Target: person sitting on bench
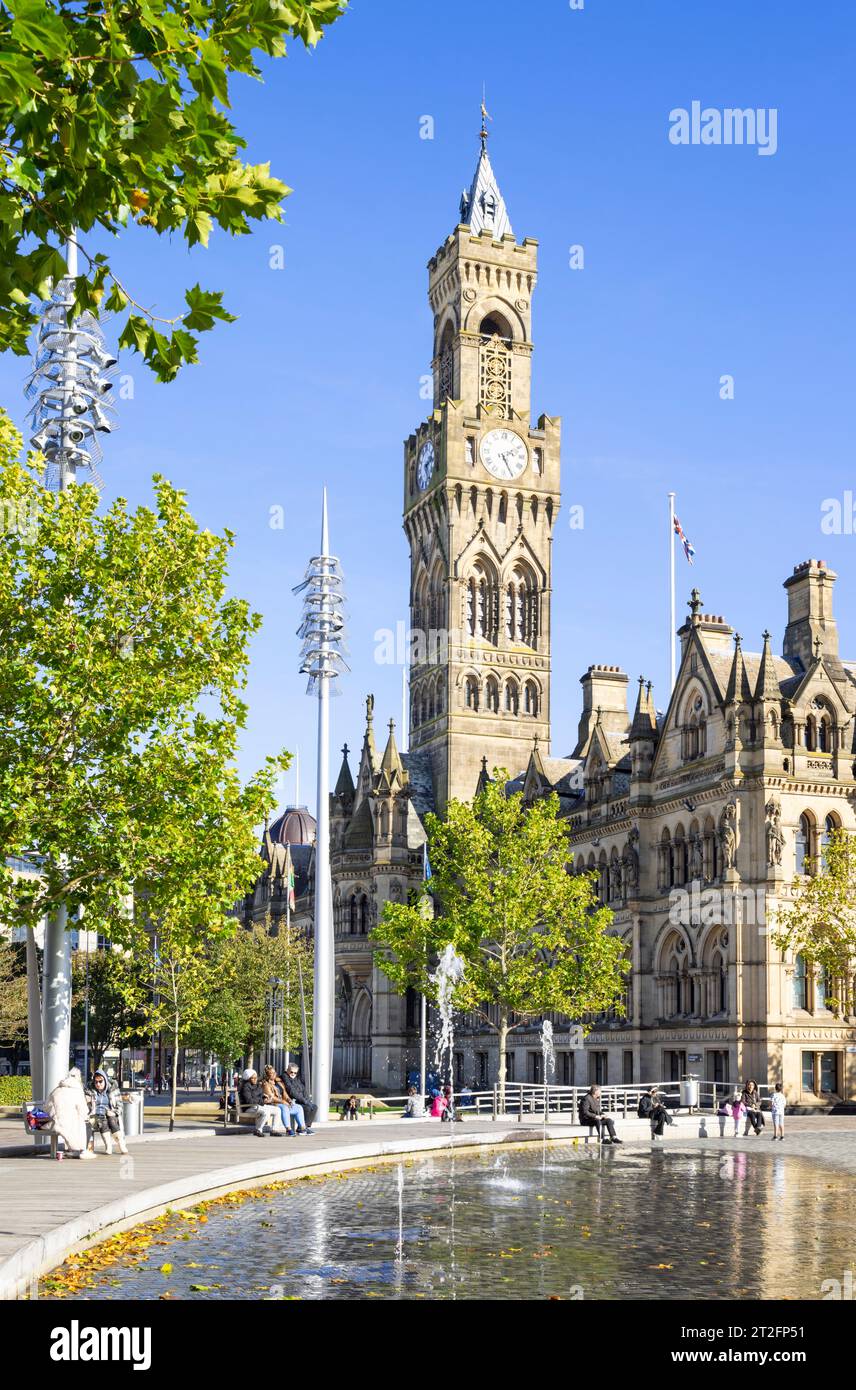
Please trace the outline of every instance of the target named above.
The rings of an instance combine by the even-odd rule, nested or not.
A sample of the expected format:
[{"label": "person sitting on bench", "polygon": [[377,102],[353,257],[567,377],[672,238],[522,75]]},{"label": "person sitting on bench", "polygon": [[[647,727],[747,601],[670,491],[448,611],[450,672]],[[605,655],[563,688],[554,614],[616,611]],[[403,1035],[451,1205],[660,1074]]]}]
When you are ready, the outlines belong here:
[{"label": "person sitting on bench", "polygon": [[[623,1142],[616,1135],[613,1121],[602,1113],[600,1097],[600,1088],[596,1085],[592,1085],[579,1103],[579,1115],[580,1125],[595,1129],[601,1142],[617,1144]],[[608,1137],[604,1137],[603,1130],[607,1131]]]}]

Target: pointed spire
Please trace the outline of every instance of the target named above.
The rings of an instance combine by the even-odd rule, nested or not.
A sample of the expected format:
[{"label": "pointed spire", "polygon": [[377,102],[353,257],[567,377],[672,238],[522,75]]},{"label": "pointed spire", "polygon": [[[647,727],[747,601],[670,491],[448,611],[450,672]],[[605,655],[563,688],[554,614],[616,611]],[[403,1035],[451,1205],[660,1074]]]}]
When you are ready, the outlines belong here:
[{"label": "pointed spire", "polygon": [[366,699],[366,726],[361,757],[361,770],[363,763],[367,763],[368,769],[372,775],[377,772],[379,763],[378,754],[374,736],[373,724],[374,696],[370,694]]},{"label": "pointed spire", "polygon": [[327,502],[327,491],[326,486],[323,489],[322,512],[321,549],[320,554],[326,557],[329,553],[328,511]]},{"label": "pointed spire", "polygon": [[763,635],[763,649],[756,686],[755,695],[755,700],[780,701],[781,695],[778,678],[776,674],[774,660],[770,644],[771,634],[766,629]]},{"label": "pointed spire", "polygon": [[650,683],[646,686],[645,679],[641,674],[638,680],[639,687],[633,720],[629,737],[630,742],[636,739],[650,739],[656,736],[656,714],[653,708]]},{"label": "pointed spire", "polygon": [[469,225],[473,235],[478,235],[484,230],[490,230],[496,240],[513,232],[506,205],[499,188],[486,148],[488,133],[485,122],[489,118],[482,100],[482,124],[480,134],[480,154],[470,189],[463,192],[460,205],[460,221]]},{"label": "pointed spire", "polygon": [[490,784],[492,779],[489,776],[487,770],[487,757],[483,756],[481,762],[481,768],[478,779],[476,789],[476,795],[483,793]]},{"label": "pointed spire", "polygon": [[391,783],[393,776],[397,775],[400,781],[404,779],[404,768],[400,757],[395,738],[395,720],[389,719],[389,733],[381,764],[381,771],[386,777],[387,782]]},{"label": "pointed spire", "polygon": [[752,692],[749,683],[742,652],[742,638],[737,632],[734,636],[735,647],[733,660],[725,695],[725,703],[729,704],[749,702],[752,700]]},{"label": "pointed spire", "polygon": [[343,759],[334,791],[334,796],[346,800],[353,798],[355,792],[355,788],[348,760],[349,749],[347,743],[342,748]]}]

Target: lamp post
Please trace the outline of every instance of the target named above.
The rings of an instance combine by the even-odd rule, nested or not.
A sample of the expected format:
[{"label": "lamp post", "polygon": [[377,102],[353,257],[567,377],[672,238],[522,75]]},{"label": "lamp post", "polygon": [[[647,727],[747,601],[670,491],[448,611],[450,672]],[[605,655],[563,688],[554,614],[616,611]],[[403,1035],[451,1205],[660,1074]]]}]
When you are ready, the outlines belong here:
[{"label": "lamp post", "polygon": [[[29,415],[33,429],[31,443],[47,460],[46,486],[62,492],[74,485],[80,469],[100,488],[101,482],[96,466],[102,457],[96,434],[114,429],[112,413],[105,397],[112,387],[110,376],[117,360],[108,353],[97,320],[87,311],[70,324],[74,303],[74,283],[78,273],[78,248],[74,232],[67,245],[66,274],[56,285],[41,319],[31,375],[25,388],[25,397],[33,402]],[[31,1061],[40,1044],[43,1053],[42,1088],[46,1097],[68,1069],[71,1016],[71,953],[67,905],[61,902],[46,919],[44,947],[41,1039],[31,1037]],[[29,979],[31,1019],[39,981]],[[56,865],[59,878],[65,875],[65,861],[61,855]]]},{"label": "lamp post", "polygon": [[293,592],[303,594],[303,618],[297,634],[303,639],[300,670],[309,676],[308,693],[318,696],[317,810],[314,930],[315,961],[314,966],[313,1047],[312,1066],[313,1096],[321,1121],[328,1119],[331,1083],[334,976],[334,945],[332,927],[329,831],[329,700],[331,683],[346,667],[344,659],[344,600],[343,579],[338,559],[329,552],[327,493],[323,489],[321,551],[310,560],[304,580]]}]

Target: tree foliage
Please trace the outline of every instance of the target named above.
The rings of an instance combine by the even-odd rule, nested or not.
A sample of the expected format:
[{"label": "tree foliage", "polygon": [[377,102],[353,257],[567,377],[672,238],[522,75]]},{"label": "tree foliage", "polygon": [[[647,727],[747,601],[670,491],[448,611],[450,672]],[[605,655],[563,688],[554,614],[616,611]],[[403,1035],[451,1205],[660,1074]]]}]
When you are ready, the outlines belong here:
[{"label": "tree foliage", "polygon": [[0,938],[0,1042],[6,1046],[26,1037],[28,1016],[26,966],[23,947],[8,940]]},{"label": "tree foliage", "polygon": [[452,994],[456,1009],[473,1012],[500,1037],[500,1086],[504,1084],[507,1033],[553,1010],[581,1023],[586,1015],[617,1004],[627,964],[621,939],[608,933],[613,914],[597,904],[591,877],[569,874],[568,829],[559,816],[559,800],[554,794],[526,806],[521,793],[505,794],[506,774],[495,770],[493,781],[469,804],[451,800],[444,820],[430,814],[426,819],[432,877],[429,884],[438,908],[435,917],[418,900],[406,905],[387,902],[372,938],[390,953],[379,964],[400,991],[410,985],[436,1000],[438,984],[432,972],[438,956],[450,943],[465,966],[463,976]]},{"label": "tree foliage", "polygon": [[213,985],[212,1005],[219,1009],[221,999],[229,999],[236,1005],[246,1026],[240,1051],[250,1058],[264,1049],[268,1023],[268,1001],[271,979],[281,980],[283,1048],[293,1051],[302,1049],[302,1031],[298,969],[302,972],[310,1039],[311,1028],[313,972],[313,947],[295,927],[280,923],[278,934],[271,934],[268,922],[221,939],[214,946],[211,965]]},{"label": "tree foliage", "polygon": [[261,621],[242,600],[226,597],[226,568],[232,537],[198,529],[181,493],[156,477],[154,506],[130,512],[121,498],[99,517],[95,488],[81,485],[56,495],[41,487],[14,459],[20,440],[0,413],[0,509],[29,523],[0,537],[0,856],[30,854],[42,871],[16,880],[9,869],[0,866],[0,924],[33,925],[59,905],[85,903],[86,925],[118,943],[135,944],[129,901],[143,902],[150,921],[164,921],[190,937],[207,936],[228,926],[231,905],[253,886],[258,873],[256,826],[273,804],[272,784],[289,756],[273,758],[244,785],[234,765],[247,710],[240,696],[246,680],[249,640]]},{"label": "tree foliage", "polygon": [[72,957],[72,978],[73,998],[72,1025],[74,1036],[80,1038],[84,1036],[88,1000],[90,1067],[92,1071],[101,1066],[106,1052],[116,1046],[127,1046],[144,1031],[145,1023],[144,1014],[128,1005],[128,986],[133,968],[133,958],[129,953],[107,949],[86,952],[78,949]]},{"label": "tree foliage", "polygon": [[160,380],[170,380],[183,363],[196,362],[197,334],[230,317],[219,294],[196,286],[186,291],[184,311],[162,320],[136,301],[104,252],[87,249],[87,234],[97,229],[115,237],[128,223],[183,237],[188,246],[205,245],[215,224],[234,235],[247,233],[254,219],[281,219],[281,202],[290,190],[263,164],[247,164],[239,157],[246,144],[228,116],[232,75],[261,79],[257,57],[281,58],[292,35],[311,48],[345,7],[345,0],[136,0],[118,5],[110,0],[6,0],[0,6],[0,304],[0,348],[24,354],[50,280],[64,274],[62,248],[75,228],[86,263],[76,283],[77,309],[108,310],[127,315],[120,342],[141,354]]},{"label": "tree foliage", "polygon": [[832,832],[825,847],[822,862],[810,861],[806,866],[809,871],[793,880],[791,901],[778,909],[772,939],[777,947],[795,957],[801,955],[814,975],[826,981],[827,995],[826,1004],[837,1013],[849,1013],[853,1005],[853,974],[856,969],[856,836],[840,829]]}]

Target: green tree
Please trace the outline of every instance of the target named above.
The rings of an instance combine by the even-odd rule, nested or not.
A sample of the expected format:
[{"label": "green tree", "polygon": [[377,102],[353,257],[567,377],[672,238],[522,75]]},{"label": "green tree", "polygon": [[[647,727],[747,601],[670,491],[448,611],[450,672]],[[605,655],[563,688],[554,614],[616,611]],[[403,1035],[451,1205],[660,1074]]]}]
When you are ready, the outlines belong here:
[{"label": "green tree", "polygon": [[559,800],[554,794],[525,807],[521,793],[505,794],[506,774],[495,769],[494,780],[469,804],[451,800],[444,819],[429,814],[426,824],[437,916],[425,911],[423,903],[385,904],[382,919],[371,935],[389,954],[378,963],[401,992],[410,985],[437,1002],[437,983],[432,968],[445,947],[451,944],[465,969],[451,996],[455,1009],[474,1013],[498,1035],[500,1099],[504,1106],[507,1037],[516,1028],[553,1010],[581,1023],[586,1015],[617,1004],[627,966],[621,940],[608,932],[613,914],[597,904],[591,877],[571,875],[567,824],[559,818]]},{"label": "green tree", "polygon": [[183,312],[161,319],[137,302],[103,251],[86,248],[91,231],[116,236],[129,222],[165,234],[179,233],[190,247],[206,244],[214,224],[233,234],[247,234],[254,219],[282,219],[281,202],[290,190],[270,173],[269,164],[247,165],[239,156],[246,143],[227,116],[232,74],[261,79],[256,56],[281,57],[291,35],[312,48],[345,7],[344,0],[137,0],[121,4],[98,0],[72,5],[63,0],[8,0],[0,5],[0,291],[0,347],[24,355],[50,281],[64,274],[63,247],[75,228],[86,265],[76,282],[76,309],[107,310],[127,315],[120,342],[141,354],[160,380],[171,380],[182,364],[196,361],[197,333],[232,317],[222,306],[222,294],[194,287],[186,291]]},{"label": "green tree", "polygon": [[273,804],[272,784],[289,757],[269,758],[264,768],[243,785],[234,765],[247,710],[240,696],[246,681],[249,641],[261,621],[241,599],[226,597],[227,560],[233,537],[200,530],[189,514],[182,494],[161,479],[155,479],[156,506],[130,512],[121,498],[98,517],[96,491],[84,485],[56,495],[40,486],[14,458],[20,439],[0,414],[0,509],[29,519],[26,527],[6,530],[0,540],[0,848],[0,859],[28,851],[40,861],[41,875],[18,878],[0,865],[0,924],[34,926],[61,904],[85,904],[87,926],[118,944],[134,945],[136,928],[127,904],[134,897],[154,923],[163,920],[192,939],[230,928],[230,907],[253,886],[259,870],[256,827]]},{"label": "green tree", "polygon": [[227,993],[220,991],[210,997],[203,1013],[191,1027],[186,1040],[188,1046],[198,1049],[217,1058],[225,1074],[236,1059],[243,1055],[249,1030],[247,1019],[239,1003]]},{"label": "green tree", "polygon": [[278,934],[271,934],[270,923],[266,922],[217,941],[212,952],[212,976],[217,982],[214,1001],[225,996],[236,1003],[247,1025],[241,1050],[250,1061],[264,1048],[267,1036],[270,981],[276,978],[282,982],[281,997],[282,1047],[293,1052],[302,1049],[302,1030],[299,985],[299,970],[302,974],[310,1037],[311,1027],[313,964],[312,946],[295,927],[280,923]]},{"label": "green tree", "polygon": [[809,861],[806,866],[808,872],[795,878],[791,890],[791,901],[779,907],[775,916],[775,928],[771,934],[774,944],[785,953],[804,957],[809,973],[825,983],[827,1006],[837,1014],[849,1014],[854,1009],[854,971],[856,967],[856,836],[840,829],[832,832],[824,849],[823,861]]},{"label": "green tree", "polygon": [[0,937],[0,1042],[8,1046],[26,1037],[28,1020],[26,966],[22,946]]},{"label": "green tree", "polygon": [[175,916],[161,916],[156,927],[149,932],[138,931],[132,967],[122,986],[128,1005],[141,1014],[147,1033],[166,1032],[172,1049],[169,1131],[173,1131],[175,1122],[179,1049],[205,1011],[210,991],[210,969],[206,939],[189,934],[179,906]]},{"label": "green tree", "polygon": [[72,1024],[75,1036],[84,1037],[88,1001],[88,1026],[90,1065],[91,1072],[100,1067],[109,1048],[126,1046],[143,1031],[146,1021],[140,1012],[129,1007],[127,1002],[128,984],[132,968],[132,958],[127,952],[108,948],[87,952],[80,950],[74,953],[72,960],[72,977],[73,997]]}]

